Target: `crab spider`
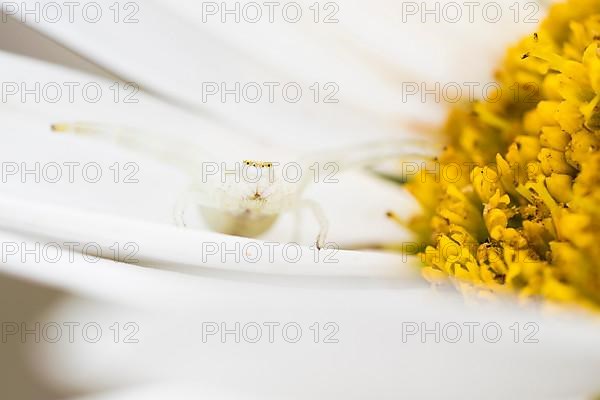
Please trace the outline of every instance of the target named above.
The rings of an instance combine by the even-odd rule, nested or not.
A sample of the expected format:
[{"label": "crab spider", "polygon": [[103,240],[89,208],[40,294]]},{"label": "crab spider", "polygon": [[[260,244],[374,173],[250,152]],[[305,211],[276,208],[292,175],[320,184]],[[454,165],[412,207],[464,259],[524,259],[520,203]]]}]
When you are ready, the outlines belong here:
[{"label": "crab spider", "polygon": [[[186,227],[186,211],[191,204],[196,205],[209,228],[220,233],[249,237],[256,237],[269,229],[283,212],[290,211],[298,212],[303,208],[309,208],[319,225],[319,231],[316,240],[317,249],[324,248],[328,230],[328,221],[319,204],[303,197],[303,192],[313,180],[314,175],[308,172],[312,166],[332,162],[338,170],[371,165],[387,159],[426,158],[435,156],[435,145],[419,140],[411,139],[371,142],[330,151],[324,151],[299,158],[290,163],[249,159],[241,160],[218,157],[192,143],[171,138],[167,139],[149,133],[123,127],[93,123],[78,122],[53,124],[51,128],[53,132],[68,132],[110,141],[139,152],[145,153],[166,162],[174,164],[190,174],[192,183],[177,201],[174,207],[174,221],[177,226]],[[290,164],[294,172],[289,174]]]}]

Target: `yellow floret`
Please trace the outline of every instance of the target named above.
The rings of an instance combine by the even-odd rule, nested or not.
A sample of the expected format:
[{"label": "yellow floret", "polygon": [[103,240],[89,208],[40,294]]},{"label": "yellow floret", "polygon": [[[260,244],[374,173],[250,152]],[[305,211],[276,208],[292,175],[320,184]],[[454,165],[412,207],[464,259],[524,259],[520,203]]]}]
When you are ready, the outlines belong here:
[{"label": "yellow floret", "polygon": [[507,51],[505,60],[495,75],[503,92],[508,94],[515,85],[540,88],[534,102],[521,96],[504,96],[494,103],[476,102],[453,109],[443,130],[448,145],[438,159],[442,169],[447,165],[469,166],[458,182],[444,182],[443,175],[438,179],[414,179],[407,186],[424,208],[423,213],[409,221],[409,225],[424,241],[423,274],[428,280],[438,283],[449,276],[459,282],[456,286],[470,293],[515,291],[520,299],[543,298],[553,302],[574,303],[600,310],[600,0],[572,0],[553,6],[535,35],[528,36]]}]

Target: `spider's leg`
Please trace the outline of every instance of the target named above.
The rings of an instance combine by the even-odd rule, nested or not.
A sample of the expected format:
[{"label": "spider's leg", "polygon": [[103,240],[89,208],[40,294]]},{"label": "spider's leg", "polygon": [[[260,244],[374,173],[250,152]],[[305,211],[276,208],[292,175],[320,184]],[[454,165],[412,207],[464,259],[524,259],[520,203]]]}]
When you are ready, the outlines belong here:
[{"label": "spider's leg", "polygon": [[[337,149],[327,150],[301,158],[299,162],[306,171],[310,170],[314,164],[319,168],[328,164],[334,164],[338,171],[342,171],[354,168],[363,168],[375,165],[382,162],[392,160],[424,160],[433,159],[441,150],[441,145],[430,140],[423,140],[415,138],[404,138],[402,139],[394,139],[366,142]],[[297,190],[299,197],[312,180],[312,175],[307,173],[303,176],[298,185]]]},{"label": "spider's leg", "polygon": [[196,187],[192,186],[180,194],[173,208],[173,218],[174,222],[177,227],[187,227],[186,220],[185,216],[186,212],[190,205],[196,205],[202,202],[205,197],[205,193]]},{"label": "spider's leg", "polygon": [[196,142],[176,135],[163,135],[148,131],[122,126],[91,122],[74,122],[72,123],[56,123],[51,126],[52,131],[59,133],[68,133],[102,140],[113,143],[141,154],[144,154],[174,165],[190,173],[198,172],[201,168],[201,160],[211,159],[212,155]]},{"label": "spider's leg", "polygon": [[329,226],[329,222],[322,208],[316,201],[312,200],[305,199],[300,202],[300,206],[309,208],[313,214],[319,226],[319,231],[316,240],[316,246],[318,250],[319,250],[325,247]]},{"label": "spider's leg", "polygon": [[185,218],[185,212],[188,206],[190,193],[191,192],[187,191],[180,194],[173,208],[173,221],[177,227],[186,227]]}]

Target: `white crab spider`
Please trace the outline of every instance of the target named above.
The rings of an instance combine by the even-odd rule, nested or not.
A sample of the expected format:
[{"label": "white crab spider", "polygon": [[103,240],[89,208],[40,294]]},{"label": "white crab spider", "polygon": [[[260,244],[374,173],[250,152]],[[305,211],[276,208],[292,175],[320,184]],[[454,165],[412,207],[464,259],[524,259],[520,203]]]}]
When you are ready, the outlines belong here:
[{"label": "white crab spider", "polygon": [[[435,155],[435,145],[420,140],[410,139],[372,142],[333,151],[325,151],[296,159],[294,164],[298,165],[302,174],[301,179],[287,179],[281,167],[286,162],[228,159],[214,156],[192,143],[180,141],[174,138],[164,138],[148,133],[122,127],[92,123],[77,122],[53,124],[51,129],[56,132],[70,132],[112,141],[120,145],[145,153],[183,168],[192,178],[192,183],[186,192],[181,195],[174,207],[174,221],[177,226],[186,226],[185,213],[190,203],[199,206],[200,212],[209,228],[220,233],[249,237],[256,237],[269,229],[284,211],[298,211],[305,206],[311,210],[320,226],[315,245],[319,249],[324,247],[328,229],[327,218],[317,202],[302,197],[304,190],[312,180],[313,175],[307,173],[311,165],[334,162],[340,170],[360,166],[365,166],[390,158],[400,159],[410,157],[426,158]],[[214,174],[214,165],[222,170]]]}]

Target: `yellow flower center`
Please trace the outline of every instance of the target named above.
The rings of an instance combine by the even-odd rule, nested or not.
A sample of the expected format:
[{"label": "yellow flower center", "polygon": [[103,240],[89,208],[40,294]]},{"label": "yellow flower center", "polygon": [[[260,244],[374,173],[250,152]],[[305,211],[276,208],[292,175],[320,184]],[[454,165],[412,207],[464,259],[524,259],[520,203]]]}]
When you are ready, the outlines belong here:
[{"label": "yellow flower center", "polygon": [[[436,161],[439,176],[422,175],[406,184],[408,188],[422,205],[424,211],[407,223],[426,244],[422,250],[424,276],[433,282],[452,276],[464,289],[482,291],[514,291],[522,298],[544,298],[551,301],[574,303],[600,309],[600,127],[600,2],[596,0],[571,0],[553,6],[538,31],[508,50],[504,61],[496,74],[501,93],[496,102],[477,102],[453,109],[443,130],[448,145]],[[461,173],[444,173],[450,166]]]}]

